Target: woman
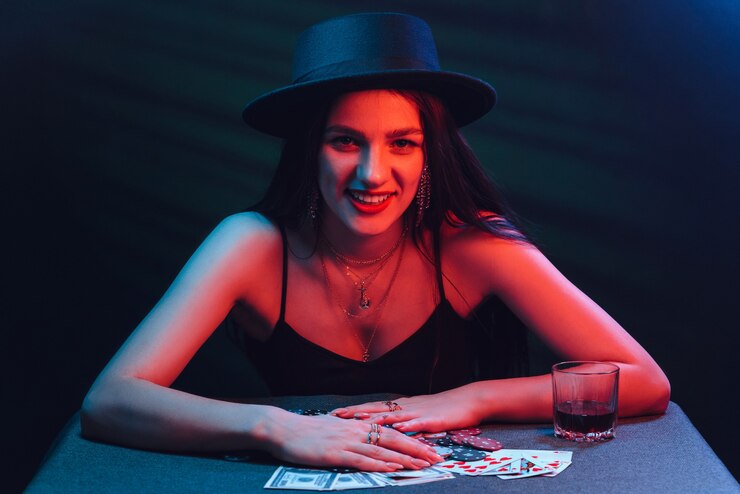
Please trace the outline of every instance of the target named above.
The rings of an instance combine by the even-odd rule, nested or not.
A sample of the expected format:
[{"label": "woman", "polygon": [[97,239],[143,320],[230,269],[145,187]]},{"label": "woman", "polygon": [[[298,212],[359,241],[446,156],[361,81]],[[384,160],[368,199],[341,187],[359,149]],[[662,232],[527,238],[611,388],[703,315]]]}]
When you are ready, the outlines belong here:
[{"label": "woman", "polygon": [[[486,113],[495,103],[495,91],[481,80],[440,70],[429,27],[418,18],[397,14],[364,14],[329,20],[305,31],[296,45],[293,84],[256,99],[243,111],[246,122],[267,133],[286,138],[281,161],[265,198],[253,210],[224,219],[194,254],[157,306],[151,311],[95,382],[83,405],[82,423],[85,436],[137,447],[170,450],[262,449],[281,459],[311,465],[334,465],[381,471],[424,467],[441,460],[434,451],[400,432],[445,430],[473,425],[485,420],[544,421],[552,417],[550,376],[514,377],[522,347],[504,331],[488,345],[500,353],[479,352],[491,301],[500,300],[562,358],[613,361],[620,366],[620,415],[661,413],[668,404],[669,384],[657,364],[615,321],[564,278],[522,234],[456,129]],[[228,315],[235,335],[253,355],[275,394],[399,392],[411,396],[392,403],[367,403],[333,411],[332,416],[306,417],[268,406],[228,403],[192,395],[168,388],[210,334]],[[394,426],[377,434],[376,422]]]}]

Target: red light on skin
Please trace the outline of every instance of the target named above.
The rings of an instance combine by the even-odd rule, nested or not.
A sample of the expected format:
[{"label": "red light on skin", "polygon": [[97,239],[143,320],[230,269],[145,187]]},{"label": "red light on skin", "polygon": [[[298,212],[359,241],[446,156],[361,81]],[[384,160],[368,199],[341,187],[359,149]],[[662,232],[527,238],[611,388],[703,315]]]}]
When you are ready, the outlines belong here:
[{"label": "red light on skin", "polygon": [[[366,214],[376,214],[381,212],[385,210],[390,205],[392,200],[395,196],[395,194],[392,194],[385,200],[376,204],[370,204],[363,202],[358,201],[351,193],[348,193],[349,200],[352,205],[359,211]],[[387,195],[386,193],[380,194],[372,194],[364,193],[364,195]]]}]

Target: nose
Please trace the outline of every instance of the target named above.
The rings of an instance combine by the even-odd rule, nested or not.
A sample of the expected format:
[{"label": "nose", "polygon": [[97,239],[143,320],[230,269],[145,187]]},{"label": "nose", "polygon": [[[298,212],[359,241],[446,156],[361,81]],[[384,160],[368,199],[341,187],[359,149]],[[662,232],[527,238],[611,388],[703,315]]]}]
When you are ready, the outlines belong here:
[{"label": "nose", "polygon": [[382,152],[376,149],[368,148],[366,152],[362,154],[360,163],[358,165],[356,173],[357,177],[363,184],[369,188],[377,187],[387,182],[390,176],[390,168],[387,157],[382,156]]}]

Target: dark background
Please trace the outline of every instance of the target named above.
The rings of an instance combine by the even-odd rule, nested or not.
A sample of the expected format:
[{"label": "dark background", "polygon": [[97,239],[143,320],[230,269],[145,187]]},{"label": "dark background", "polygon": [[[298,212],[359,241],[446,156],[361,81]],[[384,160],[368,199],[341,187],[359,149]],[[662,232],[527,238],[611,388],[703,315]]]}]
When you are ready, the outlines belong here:
[{"label": "dark background", "polygon": [[[173,1],[0,1],[0,93],[2,100],[2,284],[2,368],[4,484],[17,491],[27,483],[56,433],[75,411],[98,372],[166,288],[190,254],[222,217],[245,208],[262,194],[275,164],[280,142],[244,127],[239,110],[247,100],[288,81],[292,46],[299,31],[320,19],[359,11],[390,10],[419,14],[433,26],[443,66],[491,81],[500,93],[496,110],[464,131],[482,161],[532,228],[545,253],[571,279],[626,327],[650,352],[670,377],[675,400],[737,477],[736,370],[738,267],[740,156],[740,3],[732,1],[405,1]],[[261,387],[248,379],[249,368],[217,333],[177,385],[208,394],[257,393]],[[554,358],[534,347],[536,363],[544,368]]]}]

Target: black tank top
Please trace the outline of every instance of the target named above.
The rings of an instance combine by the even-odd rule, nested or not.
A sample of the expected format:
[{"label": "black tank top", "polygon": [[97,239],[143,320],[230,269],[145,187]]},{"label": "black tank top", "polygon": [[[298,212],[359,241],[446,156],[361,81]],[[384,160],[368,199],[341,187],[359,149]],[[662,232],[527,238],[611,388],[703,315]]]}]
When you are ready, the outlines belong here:
[{"label": "black tank top", "polygon": [[280,228],[283,241],[283,266],[281,303],[279,319],[268,340],[260,342],[248,336],[227,318],[227,331],[248,356],[264,380],[273,395],[305,395],[328,394],[352,395],[386,392],[410,395],[433,393],[457,387],[477,380],[519,376],[527,373],[526,333],[523,326],[498,298],[490,298],[476,308],[466,320],[458,315],[445,297],[442,277],[438,234],[434,236],[435,266],[439,303],[424,324],[404,341],[378,358],[368,362],[357,361],[334,353],[304,338],[285,321],[286,300],[288,277],[287,239],[284,229]]}]

